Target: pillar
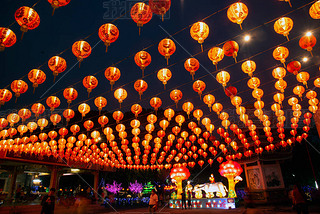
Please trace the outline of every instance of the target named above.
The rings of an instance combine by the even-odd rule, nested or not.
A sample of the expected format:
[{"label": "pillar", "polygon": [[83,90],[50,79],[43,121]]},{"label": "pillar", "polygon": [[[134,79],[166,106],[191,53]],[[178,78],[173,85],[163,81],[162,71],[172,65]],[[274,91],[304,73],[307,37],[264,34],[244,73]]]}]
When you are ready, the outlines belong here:
[{"label": "pillar", "polygon": [[96,199],[98,199],[98,195],[99,181],[99,171],[95,171],[93,172],[94,178],[94,194]]},{"label": "pillar", "polygon": [[59,176],[59,168],[57,166],[53,166],[50,170],[51,170],[50,185],[49,188],[56,188],[54,189],[58,190]]},{"label": "pillar", "polygon": [[13,197],[14,197],[14,194],[16,186],[16,181],[17,175],[18,173],[16,165],[15,167],[14,165],[13,169],[8,171],[10,173],[9,178],[9,185],[8,194],[6,198],[6,201],[10,203],[11,202]]}]

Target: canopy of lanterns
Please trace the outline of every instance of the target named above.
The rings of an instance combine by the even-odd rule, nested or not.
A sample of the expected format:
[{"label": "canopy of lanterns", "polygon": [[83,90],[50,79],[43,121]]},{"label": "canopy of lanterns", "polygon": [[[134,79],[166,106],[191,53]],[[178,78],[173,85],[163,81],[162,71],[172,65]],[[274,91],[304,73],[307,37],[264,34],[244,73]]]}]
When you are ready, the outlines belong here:
[{"label": "canopy of lanterns", "polygon": [[[240,45],[233,39],[203,51],[203,44],[208,36],[210,27],[203,20],[190,25],[190,36],[201,45],[201,52],[205,51],[215,68],[214,76],[225,92],[236,112],[236,117],[242,124],[233,121],[228,112],[212,93],[205,93],[206,85],[211,83],[205,79],[195,79],[196,73],[201,66],[200,61],[193,56],[183,60],[184,69],[191,74],[193,91],[203,102],[203,106],[199,106],[187,100],[181,104],[184,91],[177,88],[169,91],[169,96],[177,110],[163,105],[163,100],[156,95],[147,100],[151,106],[140,106],[140,101],[151,82],[146,83],[144,71],[152,63],[151,56],[146,49],[136,52],[133,57],[134,62],[141,70],[141,79],[134,80],[133,88],[141,99],[130,106],[133,117],[127,116],[126,112],[121,110],[121,105],[130,95],[124,87],[119,87],[116,83],[122,76],[120,69],[115,65],[107,67],[104,71],[104,76],[110,84],[114,97],[94,96],[94,105],[78,99],[78,89],[71,86],[63,90],[63,96],[52,95],[27,107],[9,113],[0,118],[0,150],[15,154],[53,158],[61,158],[78,162],[91,162],[98,165],[132,169],[159,169],[186,166],[193,167],[197,164],[202,167],[205,163],[212,164],[215,159],[220,163],[225,159],[229,161],[273,151],[278,148],[286,148],[307,138],[312,116],[318,109],[319,102],[315,89],[320,87],[320,78],[310,76],[307,71],[302,71],[302,64],[297,60],[286,61],[289,55],[289,49],[282,45],[272,48],[274,61],[272,75],[275,80],[274,87],[277,92],[273,96],[274,103],[266,106],[262,99],[265,93],[260,87],[263,82],[254,75],[259,64],[250,58],[237,62]],[[13,80],[8,88],[0,89],[0,106],[12,101],[13,93],[16,101],[27,92],[31,83],[34,90],[47,82],[47,73],[39,68],[34,68],[27,75],[29,82],[19,79]],[[254,114],[250,115],[236,87],[230,85],[231,74],[225,69],[219,69],[219,64],[225,56],[232,57],[239,68],[248,76],[247,85],[255,100],[253,104]],[[150,21],[153,13],[164,16],[171,6],[171,0],[150,0],[149,4],[140,2],[133,5],[130,12],[132,19],[140,29]],[[172,76],[177,74],[169,69],[169,59],[178,50],[174,38],[165,38],[158,42],[158,51],[166,60],[162,68],[156,71],[155,75],[165,89]],[[24,6],[15,11],[15,20],[21,27],[22,34],[40,26],[40,15],[31,7]],[[243,3],[238,2],[227,7],[227,16],[230,21],[239,25],[241,29],[250,9]],[[120,31],[113,23],[105,23],[98,29],[98,36],[107,48],[118,39]],[[71,49],[79,64],[92,54],[93,48],[87,41],[79,40],[72,45]],[[47,65],[55,78],[67,70],[67,61],[57,54],[48,60]],[[288,17],[282,17],[274,21],[274,32],[285,36],[289,42],[289,33],[293,28],[293,20]],[[13,46],[16,42],[16,34],[8,28],[0,27],[0,51]],[[300,37],[299,46],[311,54],[316,43],[316,38],[311,32]],[[94,75],[84,76],[82,83],[89,96],[101,80]],[[320,19],[320,0],[310,5],[309,14],[312,19]],[[67,5],[71,0],[48,0],[54,9]],[[109,102],[118,101],[119,109],[107,114],[107,97]],[[296,83],[287,83],[284,79],[288,71],[296,76]],[[292,115],[287,115],[282,106],[286,100],[292,108]],[[308,99],[308,111],[303,111],[300,103],[304,98]],[[295,85],[290,96],[285,96],[288,84]],[[285,132],[285,121],[290,121],[290,137]],[[220,172],[224,174],[239,170],[231,167]],[[87,115],[94,110],[97,123]],[[154,112],[148,112],[142,115],[143,109],[153,107]],[[57,111],[62,103],[69,105],[61,112]],[[74,121],[78,111],[81,115],[82,121]],[[274,114],[272,118],[265,110],[270,107]],[[214,114],[204,115],[204,106]],[[220,126],[215,128],[214,121],[220,120]],[[263,125],[263,134],[256,127]],[[47,108],[51,110],[49,116],[45,114]]]}]

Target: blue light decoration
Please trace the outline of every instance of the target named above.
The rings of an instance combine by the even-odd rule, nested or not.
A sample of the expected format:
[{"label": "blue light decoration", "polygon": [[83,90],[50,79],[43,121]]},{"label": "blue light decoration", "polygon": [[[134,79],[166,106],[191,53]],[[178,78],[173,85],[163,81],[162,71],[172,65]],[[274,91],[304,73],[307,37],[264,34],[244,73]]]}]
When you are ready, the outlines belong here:
[{"label": "blue light decoration", "polygon": [[143,185],[142,184],[137,182],[137,181],[136,179],[135,183],[131,183],[131,181],[129,185],[129,190],[133,193],[141,193],[143,189]]},{"label": "blue light decoration", "polygon": [[[235,199],[233,198],[218,198],[214,199],[192,199],[191,202],[192,208],[207,209],[232,209],[236,208],[235,205]],[[181,200],[174,200],[170,199],[169,202],[169,208],[180,208],[181,210],[182,204]]]},{"label": "blue light decoration", "polygon": [[114,194],[117,194],[122,188],[122,183],[119,183],[119,184],[115,181],[114,180],[112,185],[110,184],[106,184],[106,190]]}]

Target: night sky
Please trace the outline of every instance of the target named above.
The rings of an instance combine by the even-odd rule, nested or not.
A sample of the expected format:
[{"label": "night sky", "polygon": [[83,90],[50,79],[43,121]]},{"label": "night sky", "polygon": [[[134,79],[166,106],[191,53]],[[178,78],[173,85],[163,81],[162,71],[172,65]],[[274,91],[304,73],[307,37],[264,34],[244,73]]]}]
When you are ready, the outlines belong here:
[{"label": "night sky", "polygon": [[[130,111],[131,105],[138,103],[144,108],[151,108],[149,102],[150,98],[157,96],[163,100],[162,109],[170,107],[176,110],[174,102],[169,97],[170,91],[177,88],[183,92],[183,98],[179,102],[177,110],[181,110],[182,103],[189,101],[204,111],[204,116],[208,116],[216,127],[220,126],[220,121],[214,112],[210,112],[198,95],[192,88],[193,82],[191,76],[184,68],[184,61],[192,55],[199,60],[202,66],[195,74],[195,80],[200,79],[206,83],[204,94],[210,93],[214,95],[217,102],[222,102],[224,109],[235,109],[219,84],[214,77],[217,72],[207,55],[209,49],[215,46],[222,47],[225,41],[232,40],[237,41],[240,47],[237,59],[239,63],[234,63],[234,58],[225,56],[218,65],[218,69],[228,71],[231,76],[229,84],[238,88],[238,94],[243,100],[243,106],[251,106],[255,101],[251,94],[252,90],[247,85],[248,76],[240,70],[242,62],[248,59],[255,61],[257,65],[254,75],[261,80],[261,88],[265,93],[262,99],[265,103],[266,114],[272,114],[270,107],[273,102],[273,95],[277,92],[274,86],[275,80],[272,75],[272,69],[282,64],[273,58],[272,53],[276,46],[282,45],[288,48],[290,53],[286,61],[299,60],[302,64],[302,70],[310,73],[309,87],[313,88],[313,80],[319,76],[318,66],[320,62],[319,53],[319,43],[314,48],[312,59],[310,54],[299,47],[299,39],[308,31],[312,31],[315,36],[319,35],[320,28],[319,21],[311,18],[308,13],[311,4],[302,8],[303,5],[314,1],[292,1],[292,9],[287,2],[274,0],[266,1],[242,1],[249,8],[249,14],[242,25],[243,30],[236,24],[231,22],[227,17],[227,7],[236,1],[190,0],[174,0],[163,23],[161,17],[154,15],[151,21],[142,27],[140,37],[136,23],[129,17],[132,1],[97,1],[71,0],[70,4],[56,10],[54,16],[51,15],[52,9],[48,1],[42,0],[33,8],[39,13],[41,21],[38,28],[28,31],[20,41],[20,26],[15,22],[10,28],[17,34],[17,43],[0,54],[1,88],[9,86],[13,80],[21,78],[29,84],[29,90],[14,103],[15,97],[0,110],[4,113],[16,111],[23,107],[30,108],[33,103],[40,102],[46,106],[45,99],[52,94],[59,97],[61,101],[60,108],[67,108],[67,103],[62,94],[65,88],[72,86],[79,92],[79,97],[70,105],[75,111],[80,103],[85,102],[90,105],[92,110],[96,110],[93,101],[98,96],[103,96],[109,101],[105,110],[112,112],[119,109],[119,105],[110,88],[109,81],[104,77],[104,72],[107,67],[114,65],[121,70],[121,78],[114,84],[114,89],[122,87],[128,91],[128,97],[122,105],[121,112]],[[156,74],[159,69],[167,67],[165,58],[158,53],[158,44],[161,39],[168,37],[168,33],[173,36],[177,47],[176,51],[170,58],[168,67],[172,72],[173,76],[164,90],[163,85],[157,78]],[[152,60],[151,64],[146,68],[144,80],[148,83],[148,88],[140,102],[138,93],[134,90],[133,85],[136,80],[141,78],[141,70],[134,62],[133,55],[144,48],[151,54]],[[31,6],[38,1],[33,0],[23,1],[3,0],[0,10],[0,26],[6,27],[14,22],[14,12],[21,6]],[[120,32],[118,40],[110,45],[106,54],[105,47],[98,37],[98,29],[103,24],[111,22],[122,14],[123,10],[127,12],[123,17],[114,21]],[[203,19],[210,29],[209,37],[204,41],[204,52],[201,52],[200,45],[190,37],[190,26],[194,23]],[[84,38],[93,48],[91,55],[82,62],[80,67],[76,65],[77,59],[72,53],[71,48],[72,44]],[[274,32],[273,25],[275,20],[288,13],[295,25],[289,35],[290,42],[283,36]],[[54,85],[52,72],[47,65],[48,59],[62,52],[61,57],[67,60],[67,70],[58,76]],[[32,85],[26,76],[30,70],[40,66],[47,76],[47,80],[32,93]],[[283,109],[291,109],[286,100],[293,95],[292,90],[298,83],[294,75],[288,72],[284,79],[288,84],[285,94],[286,98],[283,104]],[[83,77],[93,74],[99,81],[98,87],[91,92],[89,100],[86,90],[82,84]],[[308,109],[308,99],[304,98],[300,103],[304,109]],[[244,42],[243,38],[248,33],[251,37],[251,42]],[[309,57],[309,62],[303,63],[301,59],[305,56]],[[319,139],[315,138],[313,142],[319,145]],[[293,116],[290,111],[287,121]],[[141,122],[145,127],[146,121]],[[238,119],[237,115],[233,117]]]}]

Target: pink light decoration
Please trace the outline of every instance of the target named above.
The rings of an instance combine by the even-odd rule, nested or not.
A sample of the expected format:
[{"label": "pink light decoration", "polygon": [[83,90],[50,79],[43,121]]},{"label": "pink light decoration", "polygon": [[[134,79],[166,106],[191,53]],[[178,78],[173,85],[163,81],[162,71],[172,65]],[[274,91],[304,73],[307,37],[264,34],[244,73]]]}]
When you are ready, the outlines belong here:
[{"label": "pink light decoration", "polygon": [[122,188],[122,183],[119,183],[119,184],[115,181],[114,180],[112,185],[110,184],[106,184],[106,190],[114,194],[117,194]]},{"label": "pink light decoration", "polygon": [[143,189],[143,185],[137,182],[137,181],[136,179],[135,183],[130,183],[129,186],[129,190],[134,193],[141,193]]}]

